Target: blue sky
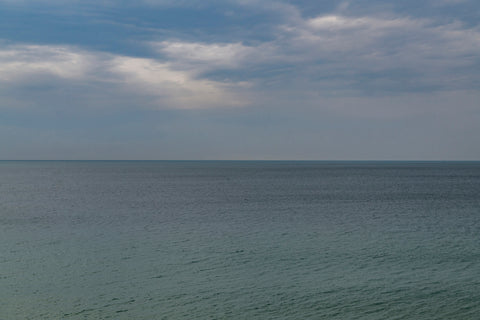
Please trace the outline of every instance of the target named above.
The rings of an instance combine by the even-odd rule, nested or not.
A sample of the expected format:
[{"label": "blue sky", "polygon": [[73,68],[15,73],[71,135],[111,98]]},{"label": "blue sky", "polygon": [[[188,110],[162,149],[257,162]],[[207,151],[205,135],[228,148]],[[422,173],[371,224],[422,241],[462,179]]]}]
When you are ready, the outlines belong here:
[{"label": "blue sky", "polygon": [[480,2],[472,0],[385,1],[375,0],[351,1],[272,1],[242,0],[204,1],[158,0],[121,1],[0,0],[0,159],[278,159],[335,160],[480,160]]}]

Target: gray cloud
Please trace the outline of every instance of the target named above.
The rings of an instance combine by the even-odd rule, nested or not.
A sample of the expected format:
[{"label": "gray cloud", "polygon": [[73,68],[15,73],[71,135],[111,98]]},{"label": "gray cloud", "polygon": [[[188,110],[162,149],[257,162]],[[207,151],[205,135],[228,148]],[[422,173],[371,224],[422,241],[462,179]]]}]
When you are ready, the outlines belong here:
[{"label": "gray cloud", "polygon": [[[177,69],[187,69],[198,75],[216,75],[215,71],[226,70],[246,81],[254,81],[256,86],[266,89],[265,85],[276,77],[275,83],[283,83],[291,88],[293,75],[298,87],[328,95],[342,91],[346,94],[367,95],[377,94],[381,95],[419,92],[432,92],[446,90],[467,90],[477,88],[480,78],[479,74],[475,71],[480,62],[480,27],[467,27],[458,22],[443,24],[431,19],[419,19],[389,15],[376,17],[361,16],[324,15],[306,19],[295,17],[278,27],[277,37],[273,40],[253,46],[240,43],[207,43],[176,40],[154,43],[153,46],[167,57],[172,66]],[[280,74],[271,71],[280,69],[286,70]]]}]

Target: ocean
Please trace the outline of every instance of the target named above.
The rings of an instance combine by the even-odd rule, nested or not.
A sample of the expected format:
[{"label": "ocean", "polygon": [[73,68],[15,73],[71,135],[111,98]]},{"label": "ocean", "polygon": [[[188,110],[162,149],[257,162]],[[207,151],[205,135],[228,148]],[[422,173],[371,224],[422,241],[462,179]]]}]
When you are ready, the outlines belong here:
[{"label": "ocean", "polygon": [[480,319],[480,162],[340,162],[250,161],[0,161],[0,319],[306,319]]}]

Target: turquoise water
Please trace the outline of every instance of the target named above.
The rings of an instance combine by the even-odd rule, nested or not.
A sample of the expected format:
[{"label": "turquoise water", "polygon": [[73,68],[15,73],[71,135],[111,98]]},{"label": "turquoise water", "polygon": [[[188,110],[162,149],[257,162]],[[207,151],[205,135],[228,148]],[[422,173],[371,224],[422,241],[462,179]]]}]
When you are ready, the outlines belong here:
[{"label": "turquoise water", "polygon": [[480,162],[128,162],[4,162],[0,164],[0,319],[410,319],[478,319],[480,312]]}]

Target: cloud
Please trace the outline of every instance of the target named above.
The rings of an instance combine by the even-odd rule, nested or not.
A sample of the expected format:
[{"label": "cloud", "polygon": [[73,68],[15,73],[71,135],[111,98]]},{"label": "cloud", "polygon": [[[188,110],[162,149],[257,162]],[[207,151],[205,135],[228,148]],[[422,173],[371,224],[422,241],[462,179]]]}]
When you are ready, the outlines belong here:
[{"label": "cloud", "polygon": [[95,57],[93,55],[82,52],[76,52],[65,47],[55,46],[25,45],[13,45],[0,50],[0,81],[9,82],[21,81],[27,77],[38,76],[44,74],[50,75],[65,79],[74,79],[85,78],[93,66]]},{"label": "cloud", "polygon": [[[102,97],[102,88],[107,89],[112,101],[126,98],[131,101],[143,102],[139,107],[156,108],[183,108],[187,109],[240,106],[246,104],[246,100],[234,92],[248,85],[244,83],[226,83],[204,79],[198,79],[195,73],[187,70],[176,70],[168,63],[162,63],[154,59],[133,57],[81,50],[77,48],[65,46],[31,45],[13,45],[0,48],[0,83],[11,89],[3,92],[4,101],[17,101],[17,105],[26,98],[19,94],[15,96],[15,92],[22,92],[14,88],[24,88],[26,94],[35,95],[31,89],[40,86],[44,89],[31,99],[38,98],[37,104],[42,102],[40,98],[45,96],[45,91],[53,96],[63,94],[67,88],[87,86],[90,92],[74,92],[77,96],[71,98],[78,100],[88,95]],[[105,103],[105,96],[97,103]],[[95,104],[95,100],[89,102]]]},{"label": "cloud", "polygon": [[[165,56],[171,65],[178,70],[187,70],[199,76],[205,73],[221,70],[228,70],[232,72],[240,70],[248,70],[248,68],[254,68],[262,64],[268,65],[274,62],[284,63],[284,58],[276,56],[281,52],[276,48],[274,43],[264,43],[254,46],[248,46],[241,43],[211,43],[176,41],[161,41],[163,42],[151,43],[152,47],[158,51],[161,55]],[[249,82],[249,79],[244,80]]]},{"label": "cloud", "polygon": [[472,90],[480,80],[480,75],[473,70],[480,64],[480,28],[468,27],[456,21],[445,24],[431,19],[392,15],[376,16],[351,16],[336,14],[330,14],[306,18],[293,17],[277,27],[276,36],[271,40],[249,45],[239,42],[230,43],[198,42],[167,40],[150,43],[174,69],[187,71],[199,77],[214,79],[217,71],[228,70],[230,76],[253,83],[268,92],[268,83],[277,83],[304,95],[314,93],[329,96],[333,94],[362,95],[442,91],[447,90]]},{"label": "cloud", "polygon": [[[242,0],[228,3],[257,10],[278,13],[281,17],[272,28],[272,33],[268,39],[245,40],[215,41],[215,37],[201,37],[193,42],[191,36],[182,37],[182,33],[161,33],[162,39],[148,39],[139,45],[142,56],[86,50],[78,47],[61,45],[0,45],[0,82],[13,88],[36,83],[59,85],[58,89],[90,83],[89,90],[95,91],[95,96],[102,96],[101,87],[112,97],[150,108],[200,108],[245,106],[263,103],[276,97],[289,95],[287,101],[310,101],[338,96],[384,96],[425,92],[474,90],[480,81],[480,76],[477,71],[480,64],[480,27],[468,26],[459,21],[440,22],[432,18],[417,18],[406,15],[385,14],[363,15],[348,14],[346,2],[339,10],[326,14],[303,16],[295,6],[281,2]],[[151,1],[153,5],[174,5],[169,1]],[[13,94],[6,92],[4,99],[15,100]],[[105,92],[101,104],[108,100]]]},{"label": "cloud", "polygon": [[153,59],[124,57],[115,57],[111,62],[111,72],[121,76],[121,80],[125,90],[130,90],[145,92],[158,99],[157,102],[160,106],[164,104],[170,107],[186,109],[241,106],[246,104],[246,99],[237,94],[233,93],[234,88],[246,86],[245,83],[236,84],[222,83],[204,79],[196,79],[194,74],[187,71],[180,71],[172,69],[168,63],[159,63]]},{"label": "cloud", "polygon": [[249,47],[239,43],[225,43],[227,44],[215,43],[211,44],[194,42],[164,41],[153,45],[161,52],[167,55],[168,59],[180,60],[184,63],[204,65],[206,64],[212,68],[212,64],[219,68],[238,68],[244,63],[248,57],[257,52],[257,48]]},{"label": "cloud", "polygon": [[[448,24],[440,24],[432,20],[403,17],[380,18],[374,17],[352,17],[329,15],[306,20],[303,25],[285,28],[294,34],[293,36],[300,46],[305,46],[325,52],[334,51],[356,54],[369,53],[382,53],[386,55],[407,54],[412,54],[424,59],[431,57],[434,52],[439,56],[453,58],[466,53],[478,53],[480,46],[478,42],[480,35],[480,28],[465,28],[461,23],[455,22]],[[409,61],[402,61],[403,64]]]},{"label": "cloud", "polygon": [[[408,92],[419,90],[447,90],[451,87],[455,89],[462,88],[471,88],[471,84],[479,81],[479,75],[471,70],[480,63],[480,29],[476,27],[466,27],[458,22],[442,24],[432,20],[393,16],[382,17],[329,15],[323,15],[282,26],[287,36],[277,43],[277,48],[286,48],[283,53],[291,58],[295,57],[298,64],[305,66],[304,73],[305,77],[313,77],[317,74],[324,78],[333,80],[344,79],[344,88],[370,92],[375,88],[384,93],[395,91]],[[450,83],[455,78],[455,84]]]}]

